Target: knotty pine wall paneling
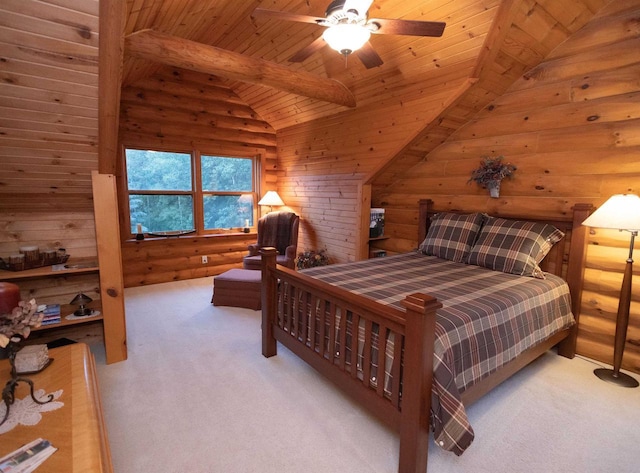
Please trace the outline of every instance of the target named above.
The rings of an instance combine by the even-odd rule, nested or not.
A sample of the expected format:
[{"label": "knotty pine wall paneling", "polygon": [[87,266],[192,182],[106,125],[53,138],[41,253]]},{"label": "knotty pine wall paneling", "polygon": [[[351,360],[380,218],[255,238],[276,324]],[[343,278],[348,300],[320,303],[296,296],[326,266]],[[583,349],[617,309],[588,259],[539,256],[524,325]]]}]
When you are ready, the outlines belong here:
[{"label": "knotty pine wall paneling", "polygon": [[[415,202],[420,198],[431,197],[439,208],[489,212],[496,211],[544,217],[567,215],[575,203],[584,202],[599,206],[614,193],[640,193],[640,38],[638,2],[620,0],[611,3],[582,29],[553,51],[543,63],[524,74],[507,92],[495,100],[393,184],[386,186],[373,186],[372,205],[386,208],[386,231],[395,237],[381,244],[389,251],[406,251],[414,247],[417,231]],[[588,249],[577,353],[612,364],[616,312],[623,271],[628,251],[629,233],[591,229]],[[486,190],[467,182],[472,170],[478,166],[481,157],[502,155],[518,167],[513,179],[503,181],[500,198],[490,199]],[[630,321],[623,365],[627,369],[640,373],[640,282],[633,289]]]},{"label": "knotty pine wall paneling", "polygon": [[[2,66],[0,72],[0,160],[0,257],[18,253],[20,246],[37,245],[42,250],[64,247],[72,258],[97,260],[91,177],[91,171],[97,169],[98,51],[99,4],[97,0],[44,2],[33,0],[9,0],[0,2],[0,55]],[[38,303],[68,303],[80,290],[96,300],[100,297],[98,274],[89,274],[78,276],[19,280],[22,297],[34,297]]]},{"label": "knotty pine wall paneling", "polygon": [[[278,190],[285,203],[301,216],[299,248],[303,250],[326,249],[332,262],[346,262],[361,259],[363,252],[361,243],[363,231],[369,231],[361,225],[362,199],[361,188],[366,176],[388,159],[402,146],[407,136],[417,132],[425,121],[447,96],[454,92],[465,78],[447,76],[453,81],[442,83],[440,93],[428,97],[418,93],[374,103],[321,120],[317,120],[282,130],[278,132]],[[368,199],[365,203],[365,212],[369,212]]]},{"label": "knotty pine wall paneling", "polygon": [[99,4],[97,0],[44,2],[33,0],[8,0],[0,3],[0,56],[2,60],[0,98],[0,155],[3,165],[0,181],[0,201],[21,200],[20,196],[40,195],[42,201],[50,202],[66,194],[91,196],[91,170],[97,169],[98,51]]},{"label": "knotty pine wall paneling", "polygon": [[[9,255],[19,253],[20,246],[38,246],[41,251],[63,247],[72,258],[97,262],[94,215],[92,211],[76,212],[0,212],[0,256],[4,258]],[[24,279],[17,282],[23,298],[35,298],[38,303],[43,304],[51,303],[68,304],[80,291],[95,299],[100,299],[99,282],[97,273],[67,277]]]},{"label": "knotty pine wall paneling", "polygon": [[[123,88],[121,98],[120,141],[123,146],[191,152],[192,148],[207,153],[229,156],[260,156],[259,197],[269,190],[275,190],[277,181],[277,163],[275,131],[230,89],[214,76],[173,68],[163,68],[151,77],[143,79]],[[122,204],[127,198],[121,181],[119,196],[121,210],[122,252],[125,287],[216,275],[235,267],[241,267],[242,257],[246,255],[248,245],[256,242],[256,234],[232,233],[210,236],[193,236],[177,238],[148,238],[143,241],[129,240],[129,225]],[[200,258],[204,255],[208,255],[208,263],[203,265]]]}]

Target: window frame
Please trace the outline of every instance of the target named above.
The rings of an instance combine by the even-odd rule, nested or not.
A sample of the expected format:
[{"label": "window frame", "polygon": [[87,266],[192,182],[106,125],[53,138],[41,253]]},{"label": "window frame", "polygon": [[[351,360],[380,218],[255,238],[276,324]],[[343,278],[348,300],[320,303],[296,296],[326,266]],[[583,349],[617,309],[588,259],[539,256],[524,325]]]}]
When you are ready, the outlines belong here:
[{"label": "window frame", "polygon": [[[191,149],[154,146],[146,147],[122,144],[121,153],[122,176],[120,189],[122,218],[121,223],[127,227],[121,231],[125,239],[135,239],[136,233],[132,232],[130,201],[130,196],[134,194],[145,195],[191,195],[193,202],[193,218],[195,233],[191,233],[187,236],[208,236],[223,235],[231,233],[241,233],[243,227],[238,227],[211,229],[204,229],[204,196],[227,195],[240,195],[251,194],[252,210],[250,231],[256,229],[258,214],[258,207],[257,203],[260,190],[260,155],[232,155],[228,153],[215,153],[195,148]],[[169,153],[182,153],[190,156],[191,172],[191,191],[181,191],[129,190],[128,183],[126,153],[128,149],[144,151],[151,151]],[[208,156],[226,158],[247,159],[252,161],[251,177],[253,192],[220,191],[203,191],[202,186],[202,156]]]}]

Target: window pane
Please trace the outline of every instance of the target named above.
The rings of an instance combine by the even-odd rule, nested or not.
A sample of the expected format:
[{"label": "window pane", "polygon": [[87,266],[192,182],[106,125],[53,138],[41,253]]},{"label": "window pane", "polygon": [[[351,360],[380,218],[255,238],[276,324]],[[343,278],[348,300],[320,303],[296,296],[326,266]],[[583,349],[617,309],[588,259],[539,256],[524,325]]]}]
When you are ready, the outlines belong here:
[{"label": "window pane", "polygon": [[227,196],[203,195],[204,221],[205,229],[233,228],[244,227],[247,219],[250,227],[253,225],[253,199],[238,195]]},{"label": "window pane", "polygon": [[133,194],[129,196],[131,233],[136,233],[136,224],[141,224],[143,228],[143,232],[160,232],[184,230],[194,230],[193,209],[193,199],[191,195],[147,195]]},{"label": "window pane", "polygon": [[126,149],[125,154],[126,158],[127,180],[129,190],[149,190],[192,191],[191,154],[175,153],[144,150]]},{"label": "window pane", "polygon": [[202,174],[202,190],[209,191],[253,192],[252,179],[253,160],[248,158],[237,158],[206,156],[201,156]]}]

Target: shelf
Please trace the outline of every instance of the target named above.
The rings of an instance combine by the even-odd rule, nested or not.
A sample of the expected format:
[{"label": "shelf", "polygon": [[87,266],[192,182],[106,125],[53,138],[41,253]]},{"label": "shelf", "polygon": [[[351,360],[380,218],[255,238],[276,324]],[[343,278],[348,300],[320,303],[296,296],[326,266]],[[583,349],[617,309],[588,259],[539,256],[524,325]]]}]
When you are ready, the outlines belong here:
[{"label": "shelf", "polygon": [[66,320],[65,317],[74,312],[77,308],[77,306],[68,304],[61,304],[61,322],[42,326],[31,330],[35,331],[41,331],[63,327],[99,321],[104,319],[101,305],[99,300],[94,300],[86,306],[89,308],[100,311],[100,315],[80,319]]},{"label": "shelf", "polygon": [[387,236],[381,236],[379,237],[370,238],[368,239],[371,243],[371,241],[376,241],[389,239],[391,237]]},{"label": "shelf", "polygon": [[58,270],[54,270],[54,267],[59,267],[62,265],[48,266],[19,271],[0,270],[0,281],[16,280],[32,278],[51,277],[62,276],[70,274],[97,273],[100,270],[95,261],[72,261],[64,264],[64,266],[70,266]]}]

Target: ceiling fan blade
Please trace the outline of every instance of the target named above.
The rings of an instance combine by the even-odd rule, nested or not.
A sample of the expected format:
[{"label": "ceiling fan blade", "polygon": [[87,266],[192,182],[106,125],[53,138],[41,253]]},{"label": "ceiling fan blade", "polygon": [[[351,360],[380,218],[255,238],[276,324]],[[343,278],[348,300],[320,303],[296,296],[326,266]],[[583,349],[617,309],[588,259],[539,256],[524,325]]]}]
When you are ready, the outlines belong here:
[{"label": "ceiling fan blade", "polygon": [[378,34],[410,35],[413,36],[427,36],[438,37],[442,36],[446,23],[442,22],[418,21],[412,20],[390,19],[370,19],[367,23],[368,25],[373,24],[378,26],[378,29],[372,29],[371,33]]},{"label": "ceiling fan blade", "polygon": [[343,8],[344,11],[356,10],[360,16],[365,16],[370,7],[374,0],[345,0]]},{"label": "ceiling fan blade", "polygon": [[281,20],[317,24],[318,24],[326,19],[312,16],[295,14],[286,12],[270,10],[260,8],[256,8],[251,15],[252,17],[271,18]]},{"label": "ceiling fan blade", "polygon": [[307,46],[300,50],[289,59],[290,62],[302,62],[313,54],[318,51],[327,44],[321,35]]},{"label": "ceiling fan blade", "polygon": [[374,67],[377,67],[383,64],[382,58],[378,55],[369,42],[368,42],[363,45],[365,46],[354,52],[368,70]]}]

